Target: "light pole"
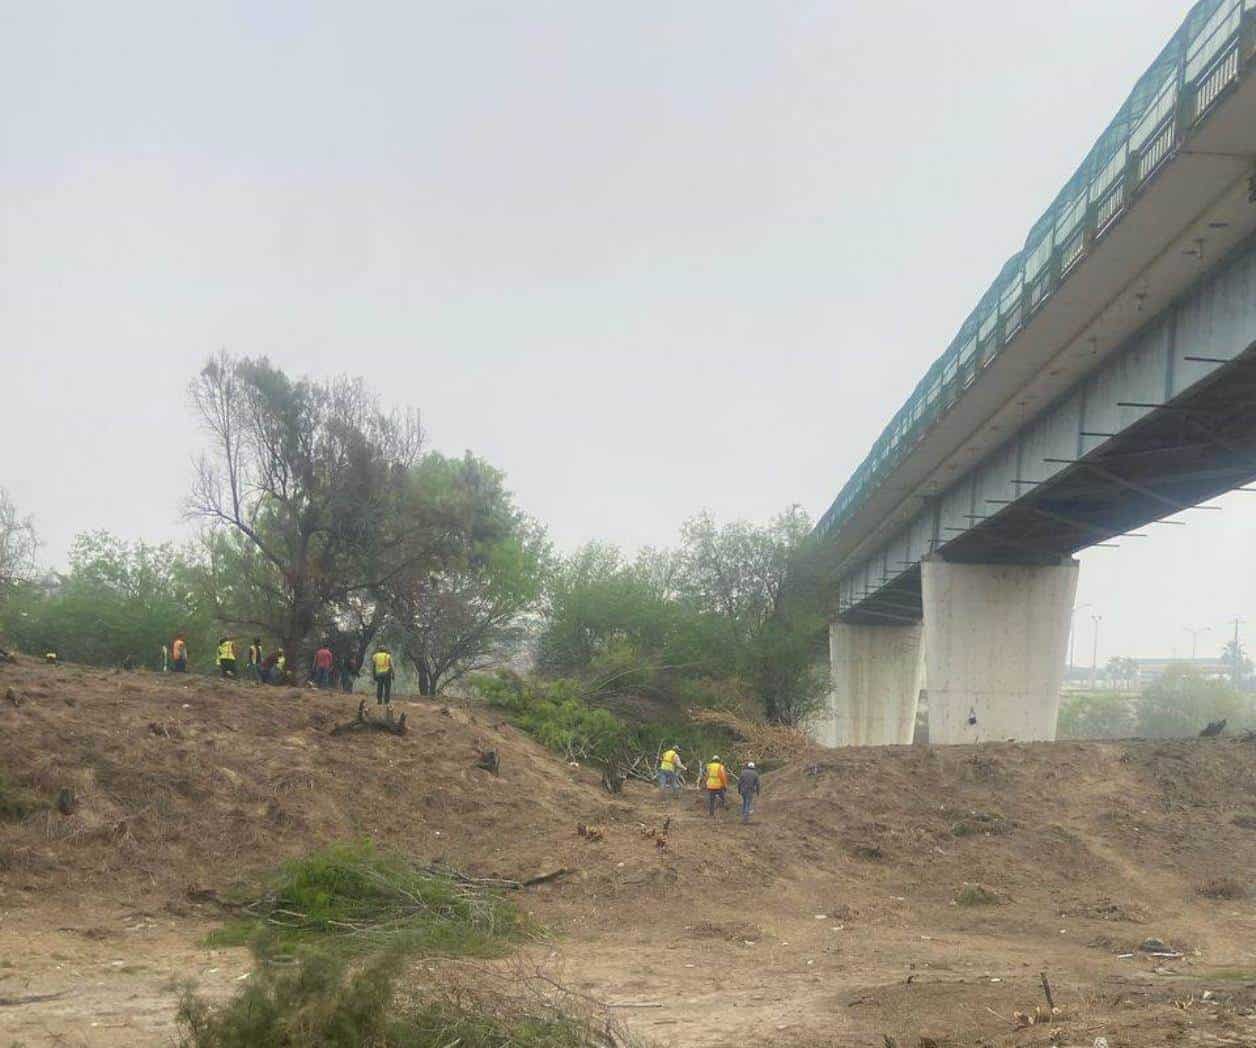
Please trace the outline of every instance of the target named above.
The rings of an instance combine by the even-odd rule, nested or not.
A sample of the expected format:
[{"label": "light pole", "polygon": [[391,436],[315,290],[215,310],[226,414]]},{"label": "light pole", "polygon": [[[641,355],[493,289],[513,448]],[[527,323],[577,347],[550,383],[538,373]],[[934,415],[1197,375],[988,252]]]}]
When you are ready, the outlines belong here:
[{"label": "light pole", "polygon": [[1197,656],[1197,640],[1200,633],[1211,631],[1211,627],[1206,626],[1199,628],[1187,626],[1183,628],[1192,635],[1192,651],[1191,658],[1193,663]]},{"label": "light pole", "polygon": [[1092,662],[1090,680],[1090,687],[1093,691],[1096,685],[1097,663],[1097,656],[1099,632],[1099,627],[1102,620],[1102,616],[1093,613],[1091,617],[1094,625],[1094,631],[1092,653]]},{"label": "light pole", "polygon": [[1074,606],[1072,610],[1070,621],[1069,649],[1068,658],[1068,667],[1071,673],[1074,666],[1074,657],[1076,633],[1075,622],[1076,612],[1094,606],[1090,603]]}]

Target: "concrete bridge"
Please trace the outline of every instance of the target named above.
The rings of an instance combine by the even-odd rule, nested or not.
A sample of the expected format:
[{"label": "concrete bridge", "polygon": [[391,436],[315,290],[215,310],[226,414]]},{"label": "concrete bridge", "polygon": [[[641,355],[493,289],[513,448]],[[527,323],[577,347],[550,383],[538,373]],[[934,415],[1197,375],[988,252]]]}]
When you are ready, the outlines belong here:
[{"label": "concrete bridge", "polygon": [[837,581],[830,647],[832,686],[829,709],[813,723],[813,735],[828,746],[910,743],[921,689],[927,682],[931,742],[1053,739],[1078,572],[1073,553],[1140,528],[1174,524],[1165,520],[1256,477],[1256,0],[1200,0],[1078,169],[881,436],[815,529],[824,562]]}]

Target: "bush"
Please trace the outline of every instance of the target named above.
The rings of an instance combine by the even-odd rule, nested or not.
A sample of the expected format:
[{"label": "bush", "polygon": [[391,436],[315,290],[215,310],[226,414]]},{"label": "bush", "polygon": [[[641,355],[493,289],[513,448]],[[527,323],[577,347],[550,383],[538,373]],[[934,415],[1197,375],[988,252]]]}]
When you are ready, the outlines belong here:
[{"label": "bush", "polygon": [[4,775],[0,772],[0,821],[21,821],[40,811],[48,809],[50,805],[48,801],[8,781]]},{"label": "bush", "polygon": [[687,722],[630,724],[606,710],[588,703],[580,683],[571,680],[539,681],[504,672],[497,675],[473,678],[471,684],[487,702],[507,712],[513,722],[539,742],[572,760],[589,761],[603,767],[630,770],[635,766],[639,773],[652,776],[658,755],[668,746],[679,746],[686,763],[693,767],[694,762],[714,753],[729,753],[733,737],[726,730]]},{"label": "bush", "polygon": [[1136,734],[1137,715],[1134,702],[1129,696],[1112,692],[1100,693],[1074,693],[1063,696],[1058,717],[1057,734],[1060,739],[1101,739],[1128,738]]},{"label": "bush", "polygon": [[960,906],[967,907],[997,905],[1006,901],[998,892],[979,884],[965,884],[955,898],[955,902]]},{"label": "bush", "polygon": [[354,973],[344,960],[319,953],[305,954],[291,971],[267,969],[228,1002],[216,1010],[189,990],[184,991],[177,1014],[181,1048],[357,1048],[368,1045],[378,1048],[599,1048],[624,1041],[606,1036],[604,1025],[586,1016],[569,1014],[538,999],[522,1001],[446,989],[442,994],[402,1002],[396,999],[395,984],[401,969],[396,956],[383,953]]},{"label": "bush", "polygon": [[1225,681],[1203,679],[1189,669],[1174,667],[1147,688],[1137,708],[1135,734],[1151,738],[1182,738],[1196,736],[1209,722],[1225,719],[1232,730],[1251,720],[1251,702],[1249,697],[1238,692]]},{"label": "bush", "polygon": [[427,954],[486,956],[501,952],[503,942],[518,939],[525,930],[514,907],[499,897],[426,871],[404,857],[376,850],[369,842],[333,845],[298,860],[287,861],[251,900],[243,893],[242,916],[211,936],[212,945],[252,944],[261,956],[288,951],[303,943],[324,942],[346,954],[385,947],[393,951],[417,951]]}]

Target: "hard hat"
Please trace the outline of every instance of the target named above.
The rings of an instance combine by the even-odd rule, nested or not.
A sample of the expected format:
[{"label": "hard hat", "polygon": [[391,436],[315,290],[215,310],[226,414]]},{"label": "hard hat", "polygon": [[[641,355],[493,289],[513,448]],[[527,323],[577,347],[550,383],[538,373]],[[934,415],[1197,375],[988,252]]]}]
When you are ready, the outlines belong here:
[{"label": "hard hat", "polygon": [[712,761],[716,761],[720,760],[720,758],[718,754],[714,754],[712,757]]},{"label": "hard hat", "polygon": [[753,761],[749,761],[746,766],[751,769],[755,768],[755,764]]}]

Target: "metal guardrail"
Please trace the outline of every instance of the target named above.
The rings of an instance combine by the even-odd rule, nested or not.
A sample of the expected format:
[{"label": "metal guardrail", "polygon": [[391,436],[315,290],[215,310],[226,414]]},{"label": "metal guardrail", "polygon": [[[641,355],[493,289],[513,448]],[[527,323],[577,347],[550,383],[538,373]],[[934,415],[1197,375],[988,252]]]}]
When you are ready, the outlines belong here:
[{"label": "metal guardrail", "polygon": [[1177,32],[1146,73],[1074,175],[1030,233],[1025,248],[1008,262],[943,355],[937,359],[815,527],[819,535],[830,533],[842,525],[875,486],[897,464],[974,381],[978,372],[1004,350],[1108,229],[1115,225],[1143,185],[1153,177],[1191,127],[1206,119],[1227,88],[1239,78],[1242,42],[1256,40],[1256,0],[1198,0]]}]

